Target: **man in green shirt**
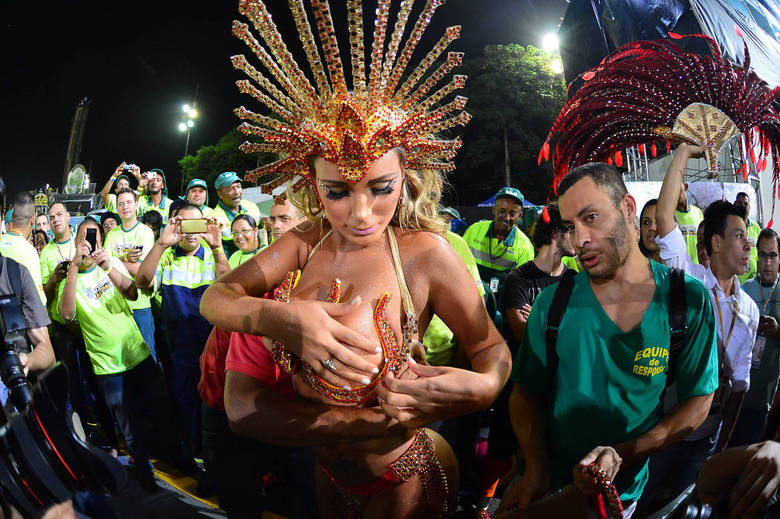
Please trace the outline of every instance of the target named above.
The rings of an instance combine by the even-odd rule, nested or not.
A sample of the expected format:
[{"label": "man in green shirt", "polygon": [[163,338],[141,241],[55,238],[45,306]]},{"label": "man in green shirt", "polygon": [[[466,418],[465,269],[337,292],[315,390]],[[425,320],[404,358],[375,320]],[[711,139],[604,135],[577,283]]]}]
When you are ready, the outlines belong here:
[{"label": "man in green shirt", "polygon": [[[116,194],[117,209],[122,223],[107,233],[104,248],[113,256],[119,259],[130,275],[133,281],[141,263],[154,245],[155,240],[153,231],[148,227],[140,222],[137,217],[137,194],[127,187]],[[153,360],[157,360],[155,348],[155,326],[151,308],[150,295],[139,293],[137,299],[128,303],[132,311],[133,317],[145,341],[151,352]]]},{"label": "man in green shirt", "polygon": [[35,217],[34,199],[29,192],[20,192],[14,199],[14,210],[11,222],[8,226],[6,232],[0,236],[0,254],[17,262],[28,270],[33,280],[43,305],[46,306],[47,301],[41,278],[40,260],[36,248],[28,241],[33,229]]},{"label": "man in green shirt", "polygon": [[688,253],[694,263],[698,263],[697,242],[697,232],[699,224],[703,221],[703,214],[700,208],[689,203],[688,196],[688,183],[683,183],[681,187],[675,214],[675,218],[686,242]]},{"label": "man in green shirt", "polygon": [[[66,321],[78,319],[88,354],[104,399],[123,435],[128,449],[134,459],[136,471],[142,486],[147,491],[154,491],[156,487],[142,424],[141,409],[157,410],[161,388],[158,380],[159,374],[127,303],[137,298],[137,288],[122,263],[102,248],[99,226],[95,220],[87,218],[79,225],[76,235],[76,252],[71,262],[65,282],[60,285],[59,312]],[[88,228],[97,231],[96,250],[92,250],[86,238]]]},{"label": "man in green shirt", "polygon": [[469,227],[463,236],[475,259],[482,279],[499,298],[504,280],[511,270],[534,258],[534,249],[530,240],[516,225],[522,214],[523,195],[516,188],[504,187],[497,193],[493,210],[494,219],[479,221]]},{"label": "man in green shirt", "polygon": [[[116,212],[116,194],[123,189],[130,188],[130,179],[128,174],[131,174],[137,178],[140,178],[140,168],[133,164],[127,164],[124,161],[117,166],[114,172],[104,185],[100,193],[105,209],[112,212]],[[115,193],[110,193],[112,186]]]},{"label": "man in green shirt", "polygon": [[169,211],[172,200],[167,197],[168,191],[166,178],[164,173],[160,168],[155,168],[144,173],[146,180],[146,194],[139,197],[138,204],[138,216],[143,216],[146,212],[153,211],[160,213],[163,226],[166,225],[169,217]]},{"label": "man in green shirt", "polygon": [[633,228],[637,207],[615,168],[598,162],[572,169],[558,187],[560,214],[585,271],[575,275],[573,289],[554,344],[559,364],[553,367],[547,365],[546,325],[551,303],[558,284],[547,288],[538,296],[529,315],[511,376],[514,386],[510,401],[510,416],[526,471],[520,480],[503,495],[502,508],[527,506],[531,500],[572,481],[580,491],[591,495],[598,487],[587,466],[595,462],[615,484],[630,518],[648,478],[647,457],[676,443],[705,420],[718,379],[714,316],[707,292],[698,280],[685,276],[687,312],[686,345],[673,361],[679,405],[662,417],[660,399],[666,388],[670,344],[669,306],[670,302],[669,269],[642,256]]},{"label": "man in green shirt", "polygon": [[239,214],[249,213],[259,223],[261,216],[258,206],[252,202],[242,198],[243,189],[241,180],[235,172],[224,172],[218,176],[215,182],[215,188],[219,198],[211,216],[221,225],[222,233],[222,243],[226,254],[229,258],[237,249],[232,240],[232,233],[231,226],[234,218]]},{"label": "man in green shirt", "polygon": [[57,311],[56,301],[58,290],[58,285],[67,275],[67,266],[75,253],[75,247],[70,226],[70,214],[62,203],[56,202],[49,209],[49,216],[54,237],[42,250],[40,256],[40,265],[41,279],[46,297],[49,304],[49,311],[52,319],[58,322],[63,322]]},{"label": "man in green shirt", "polygon": [[205,180],[197,178],[190,180],[187,186],[184,198],[188,202],[200,208],[204,218],[208,218],[212,216],[213,209],[208,206],[209,201],[208,196],[207,184]]},{"label": "man in green shirt", "polygon": [[747,229],[747,234],[748,240],[751,246],[748,269],[742,276],[738,276],[739,281],[744,284],[747,281],[755,277],[757,273],[757,243],[758,237],[761,231],[761,226],[749,219],[750,205],[750,199],[748,194],[744,192],[738,193],[734,204],[738,206],[744,206],[746,211],[745,222]]}]

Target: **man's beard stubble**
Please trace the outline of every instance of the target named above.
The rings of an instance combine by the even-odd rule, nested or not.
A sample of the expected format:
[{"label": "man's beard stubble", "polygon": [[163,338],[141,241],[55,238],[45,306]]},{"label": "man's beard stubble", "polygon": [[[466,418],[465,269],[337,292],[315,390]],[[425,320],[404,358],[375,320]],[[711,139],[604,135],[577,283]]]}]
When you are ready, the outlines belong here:
[{"label": "man's beard stubble", "polygon": [[[625,263],[628,258],[630,250],[629,241],[629,227],[621,213],[615,224],[604,237],[605,247],[599,250],[585,249],[581,250],[578,256],[583,266],[588,272],[589,276],[594,279],[604,279],[611,278],[620,267]],[[601,252],[602,258],[598,265],[595,266],[596,271],[587,268],[582,262],[581,255],[592,252]]]}]

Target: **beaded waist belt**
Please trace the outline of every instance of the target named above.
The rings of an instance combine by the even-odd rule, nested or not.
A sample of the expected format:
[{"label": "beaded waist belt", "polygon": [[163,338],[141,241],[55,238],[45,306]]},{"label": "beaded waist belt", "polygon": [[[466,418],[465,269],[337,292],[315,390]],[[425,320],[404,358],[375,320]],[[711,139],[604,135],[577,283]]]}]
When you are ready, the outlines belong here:
[{"label": "beaded waist belt", "polygon": [[445,517],[448,509],[448,498],[449,494],[447,478],[436,456],[433,439],[422,429],[418,429],[411,444],[405,452],[394,461],[388,465],[386,472],[376,479],[365,485],[354,487],[342,484],[336,478],[325,466],[320,465],[323,472],[338,489],[344,502],[346,517],[361,517],[363,510],[371,497],[386,489],[399,485],[418,475],[424,487],[427,505],[430,509],[432,517]]}]

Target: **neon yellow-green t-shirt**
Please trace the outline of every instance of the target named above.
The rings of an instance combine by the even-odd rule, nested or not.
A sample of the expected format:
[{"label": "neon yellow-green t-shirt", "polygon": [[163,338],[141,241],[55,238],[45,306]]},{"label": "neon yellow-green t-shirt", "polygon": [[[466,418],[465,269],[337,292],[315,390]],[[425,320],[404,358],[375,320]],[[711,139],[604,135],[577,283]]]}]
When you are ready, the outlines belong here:
[{"label": "neon yellow-green t-shirt", "polygon": [[236,268],[257,254],[263,248],[262,246],[251,252],[245,252],[238,250],[231,255],[228,261],[232,270]]},{"label": "neon yellow-green t-shirt", "polygon": [[[76,252],[74,240],[72,236],[66,240],[59,242],[55,240],[50,241],[42,250],[40,256],[40,268],[42,284],[46,285],[58,264],[64,261],[71,261]],[[54,296],[48,305],[48,309],[51,319],[65,325],[65,320],[60,316],[58,308],[58,286]]]},{"label": "neon yellow-green t-shirt", "polygon": [[755,222],[748,220],[747,235],[748,240],[751,246],[749,259],[748,270],[742,276],[738,276],[740,283],[743,284],[757,275],[757,243],[758,237],[761,231],[761,227]]},{"label": "neon yellow-green t-shirt", "polygon": [[[75,316],[79,322],[87,351],[89,355],[96,375],[102,375],[122,373],[135,367],[149,356],[150,352],[134,320],[128,302],[116,288],[105,271],[95,264],[91,269],[79,273],[75,289],[76,307]],[[129,278],[129,274],[122,263],[116,257],[110,257],[111,265],[123,275]],[[60,306],[66,282],[62,281],[59,288]]]},{"label": "neon yellow-green t-shirt", "polygon": [[[127,252],[138,246],[143,247],[139,262],[144,260],[155,243],[154,233],[150,228],[138,221],[129,230],[125,230],[123,225],[119,225],[107,233],[105,240],[104,247],[113,257],[123,260]],[[151,296],[143,293],[139,291],[137,301],[128,301],[129,306],[133,310],[149,308]]]},{"label": "neon yellow-green t-shirt", "polygon": [[[426,361],[432,365],[451,365],[457,351],[457,340],[452,332],[438,316],[434,314],[423,337],[423,343],[426,347]],[[462,259],[475,281],[480,295],[484,296],[485,292],[484,287],[480,279],[479,271],[475,260],[468,245],[463,238],[455,233],[448,231],[446,236],[448,241]]]},{"label": "neon yellow-green t-shirt", "polygon": [[45,308],[47,302],[42,283],[40,261],[38,253],[34,246],[25,238],[21,235],[10,231],[0,235],[0,252],[4,256],[12,259],[21,265],[25,266],[28,270],[39,294],[42,303]]},{"label": "neon yellow-green t-shirt", "polygon": [[676,210],[675,215],[678,225],[686,241],[688,253],[694,263],[698,265],[697,238],[697,233],[698,227],[703,219],[703,214],[700,208],[691,204],[687,212]]},{"label": "neon yellow-green t-shirt", "polygon": [[146,195],[143,195],[138,198],[138,204],[137,215],[139,219],[148,211],[156,211],[161,214],[163,226],[167,224],[169,217],[170,204],[173,202],[169,197],[163,196],[159,206],[154,205],[150,196]]}]

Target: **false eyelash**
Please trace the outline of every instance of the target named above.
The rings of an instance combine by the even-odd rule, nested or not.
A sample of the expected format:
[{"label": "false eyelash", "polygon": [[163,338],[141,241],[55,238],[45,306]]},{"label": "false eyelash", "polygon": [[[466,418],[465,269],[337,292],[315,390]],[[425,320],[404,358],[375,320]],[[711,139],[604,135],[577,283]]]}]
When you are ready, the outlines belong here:
[{"label": "false eyelash", "polygon": [[[318,181],[318,185],[325,190],[325,196],[331,200],[337,200],[349,195],[349,191],[348,190],[336,192],[329,187]],[[371,188],[372,193],[376,196],[381,196],[391,194],[397,181],[397,177],[392,178],[384,188]]]}]

